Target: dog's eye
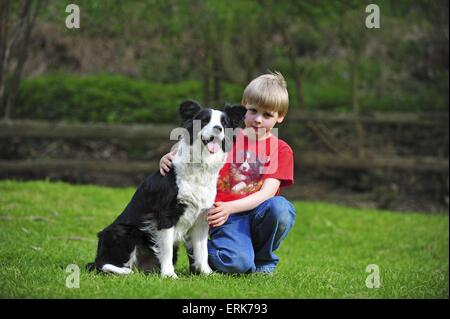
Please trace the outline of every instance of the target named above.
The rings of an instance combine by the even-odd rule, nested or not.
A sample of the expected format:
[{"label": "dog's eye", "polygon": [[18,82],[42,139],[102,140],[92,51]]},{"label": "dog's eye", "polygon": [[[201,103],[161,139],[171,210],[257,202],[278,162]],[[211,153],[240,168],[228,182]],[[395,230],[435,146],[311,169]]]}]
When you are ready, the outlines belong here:
[{"label": "dog's eye", "polygon": [[224,126],[228,126],[229,121],[228,120],[227,118],[223,117],[221,119],[221,124]]},{"label": "dog's eye", "polygon": [[211,118],[209,117],[208,117],[201,119],[202,126],[203,125],[205,125],[209,123]]}]

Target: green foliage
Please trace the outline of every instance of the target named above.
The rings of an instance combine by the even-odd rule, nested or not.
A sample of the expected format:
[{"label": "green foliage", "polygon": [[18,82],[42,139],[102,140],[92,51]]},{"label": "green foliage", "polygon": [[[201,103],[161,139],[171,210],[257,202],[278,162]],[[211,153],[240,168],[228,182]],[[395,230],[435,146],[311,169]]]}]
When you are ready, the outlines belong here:
[{"label": "green foliage", "polygon": [[[106,75],[78,78],[52,75],[25,81],[22,86],[15,116],[58,120],[116,122],[166,122],[173,119],[179,102],[187,98],[194,98],[201,101],[219,94],[213,83],[217,80],[221,82],[220,101],[239,102],[245,85],[253,78],[269,70],[279,70],[288,80],[291,108],[299,107],[300,96],[304,97],[304,106],[309,109],[351,111],[350,60],[357,66],[360,87],[356,88],[362,111],[388,110],[399,111],[448,111],[448,2],[443,0],[405,1],[381,0],[377,2],[381,11],[381,30],[364,28],[365,6],[373,2],[366,0],[329,1],[301,0],[228,1],[222,0],[194,1],[127,1],[79,0],[82,28],[76,31],[64,28],[66,2],[57,1],[43,7],[38,21],[52,24],[64,30],[48,43],[86,43],[104,41],[116,49],[117,60],[124,64],[124,68],[110,69],[115,73],[131,70],[136,78],[152,82],[133,80],[123,77]],[[64,44],[63,57],[54,57],[47,72],[74,72],[64,62],[73,49]],[[88,55],[81,57],[74,54],[72,58],[82,60],[80,64],[95,67]],[[293,79],[302,79],[302,89],[298,93]],[[67,38],[60,42],[62,33]]]},{"label": "green foliage", "polygon": [[[272,277],[253,275],[230,276],[217,274],[207,277],[189,275],[187,257],[183,248],[180,252],[176,270],[179,276],[178,280],[162,280],[157,274],[147,275],[136,273],[126,277],[101,275],[86,272],[83,265],[94,260],[97,246],[96,233],[110,223],[125,206],[134,192],[132,188],[123,189],[91,186],[75,186],[62,183],[0,181],[0,243],[0,297],[5,298],[285,298],[449,298],[449,220],[447,215],[430,215],[414,213],[401,213],[352,208],[323,203],[294,202],[297,214],[295,225],[276,253],[281,261]],[[80,287],[72,289],[66,288],[66,268],[70,263],[80,266]],[[365,280],[369,274],[365,268],[370,264],[377,264],[380,270],[381,288],[371,289],[366,287]]]},{"label": "green foliage", "polygon": [[[183,100],[190,99],[201,101],[201,84],[195,81],[186,81],[181,83],[171,84],[150,83],[142,80],[133,80],[122,76],[112,75],[101,75],[80,77],[58,74],[60,75],[49,75],[23,81],[18,95],[18,105],[15,109],[14,118],[26,118],[54,120],[119,123],[166,123],[178,121],[178,106]],[[232,85],[225,85],[223,92],[224,102],[239,103],[242,92],[240,86]],[[223,104],[214,107],[221,108]]]},{"label": "green foliage", "polygon": [[[123,76],[106,74],[91,76],[77,76],[62,74],[53,74],[24,80],[20,87],[17,106],[14,110],[13,118],[36,119],[75,122],[138,123],[178,123],[178,106],[183,100],[190,99],[202,101],[202,90],[201,83],[197,81],[187,81],[171,84],[150,82],[132,79]],[[395,89],[387,83],[382,83],[376,80],[379,76],[379,65],[377,61],[370,61],[361,64],[361,73],[369,87],[361,88],[361,106],[364,111],[432,111],[445,109],[446,99],[440,99],[439,88],[432,85],[425,86],[412,82],[405,83],[402,89]],[[331,61],[314,62],[306,61],[300,65],[305,72],[304,91],[306,108],[311,110],[348,111],[351,98],[349,76],[345,63],[335,63]],[[222,83],[221,103],[212,107],[220,108],[226,103],[240,103],[244,85],[227,83]],[[291,109],[297,107],[297,93],[294,89],[294,79],[287,78]]]}]

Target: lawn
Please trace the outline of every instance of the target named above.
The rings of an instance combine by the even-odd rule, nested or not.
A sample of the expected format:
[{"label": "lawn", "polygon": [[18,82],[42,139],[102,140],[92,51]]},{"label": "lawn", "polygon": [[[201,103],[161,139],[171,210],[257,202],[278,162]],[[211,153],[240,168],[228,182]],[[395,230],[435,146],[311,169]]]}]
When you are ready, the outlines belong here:
[{"label": "lawn", "polygon": [[[63,183],[0,181],[0,298],[449,298],[449,214],[430,215],[421,213],[405,213],[358,209],[325,203],[295,202],[297,217],[295,226],[278,251],[281,262],[273,276],[249,275],[233,276],[217,274],[207,277],[189,275],[185,251],[181,250],[176,268],[179,280],[162,279],[157,275],[132,274],[126,278],[85,272],[83,265],[93,260],[96,250],[96,233],[111,222],[122,210],[134,192],[134,188],[112,188],[93,186],[76,186]],[[65,270],[70,263],[81,267],[79,289],[66,287],[66,278],[74,274]],[[381,284],[380,288],[367,288],[366,277],[375,275],[366,271],[366,267],[371,264],[377,265]]]}]

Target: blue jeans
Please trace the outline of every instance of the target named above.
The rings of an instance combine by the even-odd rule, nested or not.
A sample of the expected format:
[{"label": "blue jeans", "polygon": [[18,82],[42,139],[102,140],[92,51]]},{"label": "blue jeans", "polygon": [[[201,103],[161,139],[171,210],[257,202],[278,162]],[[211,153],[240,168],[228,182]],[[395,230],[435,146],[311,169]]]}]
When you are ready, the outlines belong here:
[{"label": "blue jeans", "polygon": [[231,214],[226,223],[218,227],[210,228],[210,239],[208,243],[209,264],[213,270],[225,273],[272,272],[280,260],[274,253],[293,226],[295,217],[295,210],[291,203],[281,196],[275,196],[262,203],[252,211],[236,214]]}]

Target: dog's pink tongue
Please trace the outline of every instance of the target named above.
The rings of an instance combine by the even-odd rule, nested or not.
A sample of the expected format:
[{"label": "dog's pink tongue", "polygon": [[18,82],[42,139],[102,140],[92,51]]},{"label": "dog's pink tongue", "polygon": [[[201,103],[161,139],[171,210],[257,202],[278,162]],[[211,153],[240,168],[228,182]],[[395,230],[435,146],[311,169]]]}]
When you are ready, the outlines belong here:
[{"label": "dog's pink tongue", "polygon": [[217,153],[220,149],[220,147],[219,143],[215,142],[216,141],[212,141],[207,144],[207,149],[208,147],[209,152],[213,153]]}]

